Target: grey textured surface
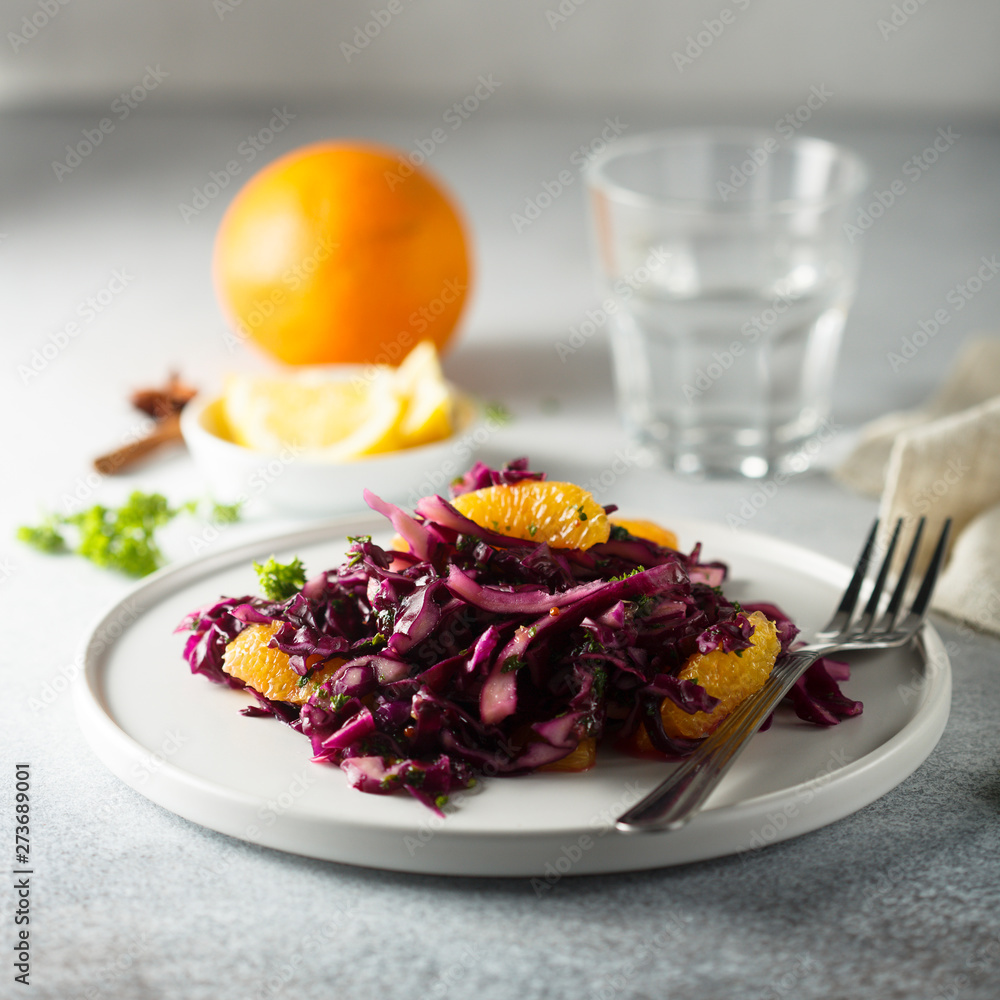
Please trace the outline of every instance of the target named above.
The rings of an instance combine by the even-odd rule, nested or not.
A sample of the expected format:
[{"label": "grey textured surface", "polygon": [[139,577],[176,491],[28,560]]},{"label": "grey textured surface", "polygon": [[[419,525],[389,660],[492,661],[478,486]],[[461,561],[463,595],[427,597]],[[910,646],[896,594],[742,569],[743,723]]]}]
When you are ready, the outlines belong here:
[{"label": "grey textured surface", "polygon": [[[955,671],[953,714],[940,744],[916,774],[874,804],[837,824],[754,855],[625,876],[564,879],[539,897],[528,881],[416,877],[343,867],[265,850],[212,833],[156,807],[105,771],[82,740],[64,684],[87,624],[127,583],[80,562],[39,557],[12,542],[11,526],[79,489],[88,457],[123,434],[132,420],[123,399],[128,386],[157,379],[172,362],[204,385],[226,367],[252,363],[226,351],[207,276],[208,249],[225,197],[186,225],[176,207],[266,114],[239,118],[137,118],[60,185],[49,163],[90,119],[6,119],[0,176],[5,358],[0,380],[8,468],[0,540],[2,619],[0,727],[3,844],[10,843],[12,763],[28,759],[33,770],[33,986],[16,989],[4,960],[0,996],[246,1000],[259,997],[661,998],[876,998],[992,1000],[1000,994],[1000,748],[1000,642],[943,625]],[[563,365],[553,347],[593,302],[580,190],[569,192],[526,232],[516,235],[509,217],[601,123],[511,119],[482,112],[433,163],[466,204],[476,233],[480,285],[465,337],[447,363],[455,379],[509,405],[517,419],[489,444],[496,456],[525,452],[560,476],[592,479],[627,447],[613,419],[605,343],[597,336]],[[924,396],[964,335],[996,321],[999,288],[988,287],[897,376],[885,357],[998,242],[997,135],[959,127],[963,139],[865,238],[864,276],[838,380],[837,415],[844,427]],[[875,505],[814,474],[782,486],[747,525],[850,562]],[[753,496],[752,483],[686,483],[654,470],[628,467],[603,497],[628,507],[725,521]],[[118,267],[135,272],[133,286],[35,380],[22,382],[15,370]],[[883,188],[944,122],[906,131],[833,129],[824,134],[851,141],[872,163],[874,186]],[[433,120],[363,120],[303,113],[273,152],[330,133],[363,133],[408,146]],[[88,501],[113,501],[132,488],[162,488],[178,501],[199,492],[198,476],[182,454],[93,489]],[[3,879],[0,918],[10,932],[11,890]],[[259,521],[225,537],[283,526]],[[182,534],[172,539],[174,555],[188,554]]]}]

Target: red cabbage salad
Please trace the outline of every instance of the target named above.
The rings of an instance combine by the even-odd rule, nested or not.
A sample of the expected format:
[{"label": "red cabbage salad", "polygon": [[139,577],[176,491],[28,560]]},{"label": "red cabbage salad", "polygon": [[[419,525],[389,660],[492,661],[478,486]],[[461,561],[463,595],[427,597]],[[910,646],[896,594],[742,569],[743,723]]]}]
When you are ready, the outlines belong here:
[{"label": "red cabbage salad", "polygon": [[[423,497],[411,514],[366,492],[367,504],[386,517],[397,534],[396,547],[385,549],[366,536],[353,538],[344,563],[308,579],[292,572],[267,596],[229,597],[190,613],[176,631],[190,631],[183,654],[193,672],[257,696],[246,715],[272,715],[310,739],[314,761],[339,765],[354,788],[379,795],[404,789],[437,812],[453,791],[470,787],[480,777],[517,775],[544,769],[582,769],[566,765],[591,746],[634,747],[640,729],[655,754],[674,761],[690,753],[698,741],[668,735],[660,714],[665,698],[687,713],[711,712],[719,702],[694,680],[677,676],[695,654],[748,649],[755,625],[746,616],[758,610],[775,623],[782,653],[788,650],[799,630],[779,608],[769,604],[737,605],[723,595],[724,563],[703,561],[700,543],[688,554],[660,546],[612,525],[609,540],[582,551],[490,532],[464,516],[442,496]],[[334,667],[300,704],[269,699],[223,669],[227,644],[255,623],[274,629],[268,646],[285,654],[302,687],[321,665]],[[847,665],[820,659],[796,684],[786,700],[801,719],[825,727],[861,712],[861,704],[844,696],[838,685],[849,678]],[[497,471],[478,463],[451,488],[451,496],[490,486],[545,479],[520,459]]]}]

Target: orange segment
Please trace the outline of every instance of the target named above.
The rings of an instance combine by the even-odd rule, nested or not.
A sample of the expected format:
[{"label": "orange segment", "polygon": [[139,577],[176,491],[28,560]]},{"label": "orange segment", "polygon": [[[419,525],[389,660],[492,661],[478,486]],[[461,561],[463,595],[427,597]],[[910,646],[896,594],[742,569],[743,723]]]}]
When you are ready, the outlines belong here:
[{"label": "orange segment", "polygon": [[460,495],[452,501],[457,510],[480,526],[505,536],[547,543],[554,548],[569,548],[586,549],[595,544],[608,541],[610,524],[602,506],[597,503],[589,492],[572,483],[553,481],[523,481],[512,485],[495,485]]},{"label": "orange segment", "polygon": [[[709,734],[741,701],[762,687],[774,666],[780,647],[775,625],[760,612],[754,612],[748,616],[755,628],[751,639],[752,645],[740,655],[715,650],[707,654],[693,654],[678,676],[686,680],[696,679],[712,695],[720,699],[720,703],[712,713],[699,712],[692,715],[685,712],[668,699],[663,700],[660,707],[665,731],[672,737],[699,738]],[[618,745],[624,752],[644,757],[662,758],[662,754],[654,747],[644,726],[640,725],[630,737]]]},{"label": "orange segment", "polygon": [[[224,655],[223,671],[241,680],[269,699],[302,705],[330,675],[346,661],[334,658],[313,673],[309,681],[300,685],[302,677],[289,667],[289,655],[277,649],[268,647],[268,642],[281,626],[277,623],[249,625],[227,645]],[[315,655],[307,658],[307,666],[313,667],[322,662],[322,657]]]},{"label": "orange segment", "polygon": [[612,513],[608,518],[612,524],[622,527],[635,537],[644,539],[666,548],[677,549],[677,536],[672,532],[649,520],[624,518]]},{"label": "orange segment", "polygon": [[754,626],[750,649],[726,653],[717,649],[705,654],[697,653],[690,657],[678,677],[683,680],[696,680],[699,684],[720,701],[712,713],[687,713],[666,698],[661,706],[661,715],[667,735],[699,738],[709,733],[743,700],[761,688],[769,676],[780,651],[780,647],[775,624],[758,611],[747,616]]},{"label": "orange segment", "polygon": [[585,771],[593,767],[596,761],[596,741],[592,738],[584,738],[568,756],[549,764],[544,765],[538,769],[542,771],[575,772]]}]

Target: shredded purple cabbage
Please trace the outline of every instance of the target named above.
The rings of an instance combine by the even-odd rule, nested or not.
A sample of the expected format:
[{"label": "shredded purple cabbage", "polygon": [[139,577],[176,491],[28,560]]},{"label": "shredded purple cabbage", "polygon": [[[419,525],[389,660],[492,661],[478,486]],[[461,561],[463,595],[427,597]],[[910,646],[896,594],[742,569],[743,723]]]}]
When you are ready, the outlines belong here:
[{"label": "shredded purple cabbage", "polygon": [[495,485],[511,485],[524,480],[545,480],[545,473],[528,471],[528,458],[522,457],[507,463],[502,470],[491,469],[483,462],[477,461],[467,473],[451,485],[450,492],[452,499],[462,494]]},{"label": "shredded purple cabbage", "polygon": [[[696,653],[742,651],[750,646],[754,626],[745,613],[759,610],[776,623],[783,653],[791,647],[798,630],[780,609],[768,603],[736,607],[721,592],[726,565],[702,562],[700,544],[689,556],[615,529],[609,541],[582,552],[501,536],[475,525],[439,495],[422,499],[413,516],[367,492],[366,499],[406,541],[408,552],[387,551],[366,538],[354,540],[344,564],[311,578],[301,590],[283,603],[256,597],[228,598],[189,614],[177,629],[191,632],[183,653],[193,672],[239,689],[245,685],[222,670],[226,645],[251,623],[279,624],[269,646],[289,654],[291,669],[308,678],[310,657],[339,665],[302,705],[271,701],[250,688],[258,703],[244,714],[273,715],[309,737],[315,760],[339,764],[354,788],[381,795],[403,789],[436,811],[452,791],[472,785],[477,776],[520,774],[562,760],[588,739],[627,745],[642,726],[654,748],[672,759],[688,755],[697,742],[669,736],[664,729],[659,706],[666,698],[688,713],[711,712],[719,702],[696,682],[677,677],[689,658]],[[795,686],[787,699],[801,719],[824,727],[861,712],[861,704],[845,697],[837,686],[849,676],[847,665],[821,659]],[[478,463],[452,487],[452,496],[486,486],[545,478],[520,458],[498,471]]]}]

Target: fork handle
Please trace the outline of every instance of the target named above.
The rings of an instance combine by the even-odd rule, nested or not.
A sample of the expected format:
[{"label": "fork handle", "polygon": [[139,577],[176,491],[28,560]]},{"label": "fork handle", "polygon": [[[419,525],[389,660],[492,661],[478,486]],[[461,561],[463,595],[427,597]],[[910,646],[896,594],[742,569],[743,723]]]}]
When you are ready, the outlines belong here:
[{"label": "fork handle", "polygon": [[618,818],[616,825],[621,832],[631,833],[652,830],[674,830],[683,826],[695,813],[716,787],[753,736],[808,667],[829,650],[828,646],[822,650],[800,650],[789,653],[776,665],[767,681],[757,695],[747,699],[725,719],[714,733],[702,741],[698,747],[671,775],[641,801]]}]

